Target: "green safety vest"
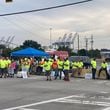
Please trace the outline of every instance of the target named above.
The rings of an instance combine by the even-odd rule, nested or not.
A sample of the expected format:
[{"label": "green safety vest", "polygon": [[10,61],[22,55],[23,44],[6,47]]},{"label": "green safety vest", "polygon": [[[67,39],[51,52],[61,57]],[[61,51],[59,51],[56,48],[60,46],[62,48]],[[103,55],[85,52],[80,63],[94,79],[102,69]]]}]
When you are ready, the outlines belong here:
[{"label": "green safety vest", "polygon": [[70,68],[70,64],[69,60],[65,61],[64,62],[64,70],[69,70]]},{"label": "green safety vest", "polygon": [[103,68],[107,68],[108,63],[107,65],[107,63],[102,63],[101,66]]},{"label": "green safety vest", "polygon": [[78,62],[78,67],[81,68],[83,67],[83,62]]},{"label": "green safety vest", "polygon": [[7,63],[6,60],[0,60],[0,68],[6,68],[7,67]]},{"label": "green safety vest", "polygon": [[52,70],[51,69],[51,62],[47,61],[46,61],[43,66],[46,71]]},{"label": "green safety vest", "polygon": [[75,69],[78,67],[77,62],[72,62],[72,68]]},{"label": "green safety vest", "polygon": [[58,69],[63,69],[63,61],[58,60]]},{"label": "green safety vest", "polygon": [[92,60],[91,62],[92,68],[96,69],[97,65],[96,61]]}]

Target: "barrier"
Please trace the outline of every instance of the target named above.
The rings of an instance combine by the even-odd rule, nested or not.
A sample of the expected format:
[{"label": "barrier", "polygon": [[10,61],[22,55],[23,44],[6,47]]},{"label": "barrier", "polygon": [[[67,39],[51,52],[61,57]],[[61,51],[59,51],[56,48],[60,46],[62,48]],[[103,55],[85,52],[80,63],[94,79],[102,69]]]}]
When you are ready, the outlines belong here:
[{"label": "barrier", "polygon": [[18,71],[17,76],[17,78],[28,78],[27,73],[26,71]]},{"label": "barrier", "polygon": [[85,79],[92,79],[92,73],[86,73],[85,75]]}]

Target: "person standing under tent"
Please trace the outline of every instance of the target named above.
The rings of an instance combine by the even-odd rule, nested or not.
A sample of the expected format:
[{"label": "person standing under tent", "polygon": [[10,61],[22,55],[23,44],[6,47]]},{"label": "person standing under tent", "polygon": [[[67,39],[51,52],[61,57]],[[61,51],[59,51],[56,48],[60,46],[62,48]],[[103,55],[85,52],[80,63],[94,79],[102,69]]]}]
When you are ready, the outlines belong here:
[{"label": "person standing under tent", "polygon": [[49,79],[49,81],[53,80],[51,78],[51,67],[52,63],[47,59],[43,60],[45,61],[43,66],[45,71],[45,73],[47,77],[47,82]]}]

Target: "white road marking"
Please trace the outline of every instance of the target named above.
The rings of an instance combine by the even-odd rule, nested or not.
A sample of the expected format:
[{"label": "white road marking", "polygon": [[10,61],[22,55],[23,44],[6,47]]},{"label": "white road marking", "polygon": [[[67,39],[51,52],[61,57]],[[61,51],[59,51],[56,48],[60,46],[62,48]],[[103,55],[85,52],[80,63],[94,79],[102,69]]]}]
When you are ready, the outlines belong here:
[{"label": "white road marking", "polygon": [[102,91],[99,93],[103,93],[106,94],[110,92],[108,92]]},{"label": "white road marking", "polygon": [[53,99],[45,101],[38,102],[30,104],[24,105],[19,106],[5,109],[1,109],[4,110],[13,110],[22,108],[26,108],[27,107],[39,105],[48,103],[55,102],[59,100],[61,100],[71,98],[78,96],[80,95],[72,95],[70,96],[65,97],[54,99]]},{"label": "white road marking", "polygon": [[100,84],[107,83],[109,81],[98,81],[95,83]]},{"label": "white road marking", "polygon": [[110,107],[106,107],[108,108],[102,109],[105,110],[110,110]]},{"label": "white road marking", "polygon": [[[73,95],[65,97],[54,99],[43,101],[30,104],[18,106],[17,107],[13,107],[5,109],[1,109],[4,110],[13,110],[17,109],[24,110],[35,110],[33,109],[27,109],[27,107],[35,106],[38,105],[45,104],[53,102],[68,103],[75,103],[82,104],[95,105],[107,107],[109,107],[103,110],[110,110],[110,109],[109,108],[110,108],[110,104],[109,102],[105,102],[93,101],[87,100],[85,99],[85,95],[83,94],[76,94],[78,95]],[[77,99],[70,99],[72,98],[79,98]],[[79,99],[80,98],[82,99]]]},{"label": "white road marking", "polygon": [[105,106],[110,107],[110,103],[106,102],[100,102],[96,101],[82,100],[74,99],[76,100],[72,99],[66,99],[62,100],[59,100],[55,102],[68,103],[73,103],[84,104],[89,105],[87,104],[92,105],[104,106],[107,107]]},{"label": "white road marking", "polygon": [[21,110],[40,110],[38,109],[34,109],[22,108],[18,109]]}]

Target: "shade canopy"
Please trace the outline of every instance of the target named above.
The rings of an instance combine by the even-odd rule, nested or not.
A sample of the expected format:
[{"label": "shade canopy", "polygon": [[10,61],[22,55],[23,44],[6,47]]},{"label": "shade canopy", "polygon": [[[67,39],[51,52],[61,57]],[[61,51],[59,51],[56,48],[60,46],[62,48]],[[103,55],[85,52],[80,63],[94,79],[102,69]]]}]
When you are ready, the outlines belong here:
[{"label": "shade canopy", "polygon": [[11,53],[11,56],[23,56],[27,57],[34,56],[49,56],[49,54],[43,51],[39,50],[29,47],[29,48],[24,49],[17,51]]}]

